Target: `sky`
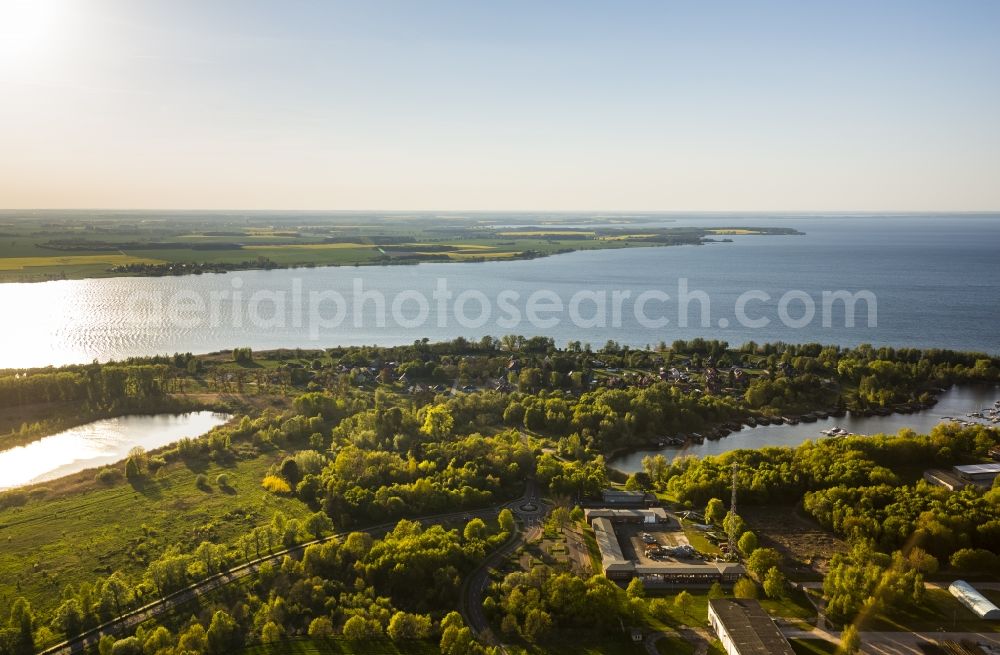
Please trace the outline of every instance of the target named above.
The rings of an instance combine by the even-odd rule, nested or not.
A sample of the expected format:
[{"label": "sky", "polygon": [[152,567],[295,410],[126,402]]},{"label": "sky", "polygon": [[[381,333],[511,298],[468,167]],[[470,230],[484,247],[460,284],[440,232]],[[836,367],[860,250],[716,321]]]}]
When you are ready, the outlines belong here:
[{"label": "sky", "polygon": [[0,208],[572,210],[743,210],[992,211],[1000,208],[1000,1],[770,1],[439,1],[75,0],[0,0]]}]

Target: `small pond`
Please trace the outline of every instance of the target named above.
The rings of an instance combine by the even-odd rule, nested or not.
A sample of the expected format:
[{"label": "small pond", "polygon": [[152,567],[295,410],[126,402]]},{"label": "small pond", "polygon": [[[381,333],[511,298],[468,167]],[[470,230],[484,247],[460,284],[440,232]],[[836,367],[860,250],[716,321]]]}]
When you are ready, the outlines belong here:
[{"label": "small pond", "polygon": [[100,420],[46,437],[26,445],[0,451],[0,490],[48,480],[122,460],[133,447],[140,446],[148,450],[162,447],[186,437],[196,437],[229,420],[230,415],[209,411],[198,411],[179,414],[145,415],[130,415]]}]

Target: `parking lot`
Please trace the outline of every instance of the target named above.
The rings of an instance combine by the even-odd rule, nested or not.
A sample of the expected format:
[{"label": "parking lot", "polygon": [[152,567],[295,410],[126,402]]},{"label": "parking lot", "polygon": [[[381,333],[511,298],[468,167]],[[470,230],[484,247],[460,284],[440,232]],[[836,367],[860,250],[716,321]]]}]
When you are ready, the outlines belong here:
[{"label": "parking lot", "polygon": [[[654,558],[645,556],[648,546],[655,544],[668,548],[691,546],[685,534],[674,523],[669,525],[659,524],[621,524],[614,526],[625,557],[640,564],[675,561],[689,564],[702,562],[699,558],[674,555],[667,555]],[[643,534],[648,534],[651,539],[648,544],[643,538]]]}]

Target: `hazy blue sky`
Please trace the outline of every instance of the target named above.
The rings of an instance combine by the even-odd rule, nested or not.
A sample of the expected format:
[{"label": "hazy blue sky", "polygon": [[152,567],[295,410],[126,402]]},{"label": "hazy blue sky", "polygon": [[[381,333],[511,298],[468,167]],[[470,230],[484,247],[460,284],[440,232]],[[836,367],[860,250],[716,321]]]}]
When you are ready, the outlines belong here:
[{"label": "hazy blue sky", "polygon": [[730,2],[300,2],[145,0],[0,0],[0,207],[338,208],[513,209],[913,209],[1000,210],[1000,1]]}]

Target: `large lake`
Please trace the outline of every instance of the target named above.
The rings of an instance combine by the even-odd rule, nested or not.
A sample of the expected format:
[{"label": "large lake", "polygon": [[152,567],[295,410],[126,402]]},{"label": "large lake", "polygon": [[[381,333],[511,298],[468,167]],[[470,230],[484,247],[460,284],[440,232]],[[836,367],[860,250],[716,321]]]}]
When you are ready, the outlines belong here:
[{"label": "large lake", "polygon": [[229,415],[208,411],[200,411],[174,415],[131,415],[97,421],[52,435],[26,445],[0,451],[0,489],[45,481],[122,460],[133,447],[140,446],[148,450],[164,446],[186,437],[196,437],[227,421]]},{"label": "large lake", "polygon": [[809,423],[746,427],[719,440],[707,440],[702,443],[651,450],[637,451],[620,456],[608,462],[611,467],[627,473],[642,471],[642,457],[653,454],[662,454],[670,460],[677,457],[691,455],[695,456],[718,455],[735,449],[754,449],[773,446],[796,446],[807,440],[825,438],[821,431],[838,426],[849,432],[862,435],[880,434],[893,434],[906,427],[922,434],[927,433],[946,417],[983,423],[966,415],[993,406],[1000,397],[1000,387],[978,386],[954,386],[941,395],[934,407],[911,414],[894,414],[886,416],[856,417],[852,416],[836,417]]},{"label": "large lake", "polygon": [[[610,339],[636,346],[696,337],[719,338],[737,344],[749,341],[821,342],[848,345],[861,343],[977,350],[1000,354],[1000,215],[912,215],[840,216],[744,214],[672,218],[670,225],[795,227],[805,236],[733,236],[733,242],[694,246],[579,252],[528,261],[302,269],[159,278],[118,278],[26,284],[0,284],[0,305],[9,309],[0,344],[0,367],[15,368],[85,362],[172,352],[204,352],[248,345],[254,349],[368,344],[399,345],[425,337],[434,340],[514,333],[551,336],[560,344],[575,339],[598,346]],[[645,327],[634,315],[634,303],[627,302],[616,325],[607,303],[604,324],[580,325],[563,316],[557,325],[539,326],[525,320],[510,325],[497,300],[504,290],[518,295],[517,307],[524,318],[528,295],[547,289],[566,307],[574,294],[588,290],[596,294],[627,291],[633,300],[645,291],[665,291],[672,300],[647,304],[647,315],[673,319],[664,327]],[[457,322],[453,300],[441,314],[431,294],[442,278],[454,295],[466,290],[481,291],[494,307],[482,324]],[[830,327],[822,324],[822,292],[871,290],[877,300],[876,325],[869,325],[865,304],[858,304],[855,327],[845,327],[842,309],[830,314]],[[779,319],[776,303],[785,292],[800,290],[813,300],[817,315],[803,327],[790,327]],[[679,279],[686,278],[689,291],[704,291],[710,300],[709,324],[702,325],[697,301],[688,305],[689,326],[680,327]],[[772,301],[748,303],[746,315],[770,320],[766,328],[741,326],[734,311],[737,298],[750,289],[768,293]],[[327,324],[309,320],[309,305],[296,307],[293,295],[305,299],[325,291],[346,298],[346,314],[338,314],[337,304],[315,305]],[[377,301],[367,300],[356,315],[351,298],[355,284],[384,296],[389,316],[383,327],[376,319]],[[405,292],[418,292],[430,300],[426,320],[418,321],[422,308]],[[596,300],[580,304],[578,314],[587,319],[597,314]],[[799,319],[805,308],[801,297],[789,304],[788,315]],[[465,317],[480,316],[477,300],[463,304]],[[398,320],[389,312],[394,300],[400,300]],[[287,300],[282,310],[275,312],[278,294]],[[253,310],[260,320],[250,320],[250,298],[256,298]],[[164,318],[172,308],[179,320]]]}]

